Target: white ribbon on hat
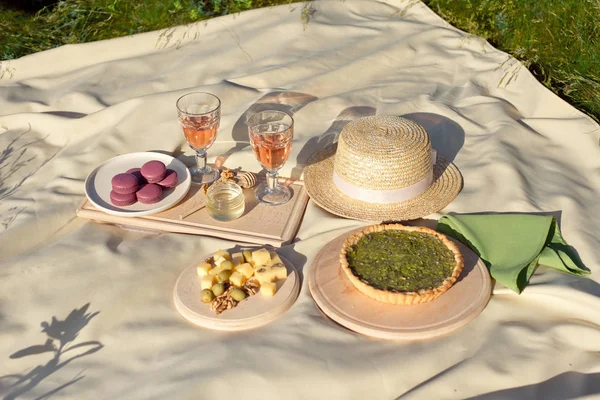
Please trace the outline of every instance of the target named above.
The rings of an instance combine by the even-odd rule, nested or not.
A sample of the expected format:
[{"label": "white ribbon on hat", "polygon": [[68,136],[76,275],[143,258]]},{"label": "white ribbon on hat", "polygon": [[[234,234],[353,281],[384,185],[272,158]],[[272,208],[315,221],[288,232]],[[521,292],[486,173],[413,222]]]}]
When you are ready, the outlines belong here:
[{"label": "white ribbon on hat", "polygon": [[[383,204],[400,202],[409,200],[421,194],[430,186],[433,181],[433,169],[428,173],[424,178],[412,185],[403,188],[391,190],[375,190],[362,188],[349,183],[343,180],[334,170],[333,175],[333,182],[341,192],[348,196],[357,200],[373,203],[378,203]],[[437,153],[433,148],[431,154],[432,165],[436,164]]]}]

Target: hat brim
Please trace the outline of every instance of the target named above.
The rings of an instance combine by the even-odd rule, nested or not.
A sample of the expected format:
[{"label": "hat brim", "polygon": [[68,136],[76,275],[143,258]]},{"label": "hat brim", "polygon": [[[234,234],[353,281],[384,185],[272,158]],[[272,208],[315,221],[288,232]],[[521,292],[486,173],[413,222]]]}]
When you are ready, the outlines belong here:
[{"label": "hat brim", "polygon": [[438,155],[433,170],[434,174],[433,182],[429,188],[418,196],[406,201],[401,202],[384,204],[367,202],[355,199],[346,195],[339,190],[333,181],[334,160],[337,147],[337,142],[312,155],[304,170],[304,179],[305,187],[311,199],[318,205],[333,214],[347,218],[370,222],[401,221],[418,219],[441,210],[454,200],[463,187],[462,175],[453,163]]}]

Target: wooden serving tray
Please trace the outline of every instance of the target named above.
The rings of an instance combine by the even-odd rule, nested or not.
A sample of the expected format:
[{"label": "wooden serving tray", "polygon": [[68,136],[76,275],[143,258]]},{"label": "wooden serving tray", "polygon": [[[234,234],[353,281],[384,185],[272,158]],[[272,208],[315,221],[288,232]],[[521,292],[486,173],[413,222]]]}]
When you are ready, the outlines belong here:
[{"label": "wooden serving tray", "polygon": [[126,217],[110,215],[96,208],[86,199],[77,211],[78,216],[96,221],[149,230],[210,236],[248,243],[267,244],[276,247],[280,247],[292,241],[300,225],[309,198],[302,181],[288,181],[283,177],[280,181],[288,186],[293,191],[292,198],[287,203],[277,206],[269,206],[258,203],[255,197],[255,188],[244,189],[246,202],[244,214],[237,220],[226,222],[222,222],[215,220],[208,215],[206,207],[194,212],[198,206],[203,205],[205,197],[200,186],[192,185],[187,195],[177,205],[160,213],[139,217]]},{"label": "wooden serving tray", "polygon": [[324,314],[343,326],[358,333],[381,339],[410,340],[420,340],[432,338],[449,333],[462,327],[472,320],[486,307],[491,295],[491,279],[485,265],[477,255],[461,243],[455,241],[464,257],[464,268],[457,282],[446,292],[431,302],[413,305],[396,305],[379,302],[361,293],[354,287],[340,267],[339,255],[346,237],[365,228],[361,228],[342,235],[330,242],[318,253],[311,266],[308,276],[309,288],[315,302]]}]

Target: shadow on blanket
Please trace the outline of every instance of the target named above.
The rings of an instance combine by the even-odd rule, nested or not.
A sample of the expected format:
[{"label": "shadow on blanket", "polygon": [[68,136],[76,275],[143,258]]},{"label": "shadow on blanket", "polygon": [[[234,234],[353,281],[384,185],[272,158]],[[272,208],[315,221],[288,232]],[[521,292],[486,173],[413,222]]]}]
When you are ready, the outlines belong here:
[{"label": "shadow on blanket", "polygon": [[583,396],[591,396],[600,394],[600,373],[592,373],[588,374],[573,371],[569,371],[553,377],[545,381],[529,385],[496,391],[469,398],[469,400],[513,399],[523,399],[536,398],[548,400],[557,399],[563,400],[568,399],[579,398]]},{"label": "shadow on blanket", "polygon": [[[36,366],[25,374],[7,375],[0,377],[0,390],[4,395],[3,400],[12,400],[16,399],[37,386],[40,382],[76,359],[95,353],[104,347],[99,341],[90,341],[74,344],[80,332],[99,312],[87,313],[89,303],[80,308],[72,310],[65,320],[58,320],[54,315],[49,323],[45,321],[41,323],[42,331],[47,337],[45,344],[29,346],[10,355],[11,360],[44,353],[52,353],[52,358],[45,364]],[[80,373],[68,382],[37,398],[46,398],[76,383],[85,377]],[[73,350],[84,351],[71,355]],[[4,382],[14,380],[11,384]]]},{"label": "shadow on blanket", "polygon": [[425,128],[429,135],[432,146],[440,155],[452,162],[464,144],[465,136],[465,132],[459,124],[444,116],[438,114],[421,112],[402,115],[402,117],[416,122]]}]

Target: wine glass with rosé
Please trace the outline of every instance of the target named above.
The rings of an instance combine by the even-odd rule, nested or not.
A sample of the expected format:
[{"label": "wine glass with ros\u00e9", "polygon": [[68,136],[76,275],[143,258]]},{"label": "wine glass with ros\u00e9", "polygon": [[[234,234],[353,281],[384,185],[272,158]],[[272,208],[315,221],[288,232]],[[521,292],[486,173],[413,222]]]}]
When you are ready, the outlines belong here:
[{"label": "wine glass with ros\u00e9", "polygon": [[196,166],[190,168],[192,183],[198,184],[211,183],[219,178],[219,173],[217,169],[211,166],[207,165],[207,151],[215,141],[220,122],[221,110],[221,102],[219,98],[213,94],[201,92],[195,92],[184,95],[177,100],[176,105],[178,112],[179,121],[184,133],[186,140],[191,148],[196,152]]},{"label": "wine glass with ros\u00e9", "polygon": [[278,205],[286,203],[291,197],[291,192],[289,188],[278,183],[278,171],[286,162],[290,152],[293,139],[294,120],[290,115],[284,112],[267,110],[256,113],[247,120],[250,142],[255,156],[259,162],[267,170],[267,180],[259,185],[256,190],[256,198],[261,203],[269,205]]}]

